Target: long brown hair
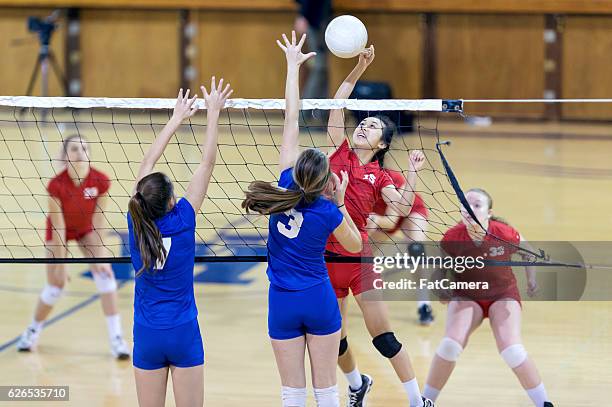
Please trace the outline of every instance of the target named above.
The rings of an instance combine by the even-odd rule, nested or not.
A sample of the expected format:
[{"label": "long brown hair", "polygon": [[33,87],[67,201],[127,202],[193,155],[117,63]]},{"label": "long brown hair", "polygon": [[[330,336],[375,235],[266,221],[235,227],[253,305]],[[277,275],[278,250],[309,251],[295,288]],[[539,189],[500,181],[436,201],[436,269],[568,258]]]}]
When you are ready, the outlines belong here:
[{"label": "long brown hair", "polygon": [[159,260],[163,262],[167,255],[167,252],[163,244],[161,233],[155,224],[154,220],[163,216],[167,213],[170,201],[173,196],[173,185],[169,178],[164,174],[160,172],[156,172],[143,177],[137,184],[137,191],[131,198],[129,202],[129,211],[133,224],[135,236],[142,261],[142,266],[135,276],[138,276],[148,269]]},{"label": "long brown hair", "polygon": [[[490,211],[493,207],[493,200],[491,195],[485,190],[481,188],[472,188],[465,192],[467,193],[470,192],[474,192],[479,193],[483,195],[487,198],[488,202],[488,208]],[[492,215],[489,220],[495,221],[508,225],[510,224],[504,219],[500,217]]]},{"label": "long brown hair", "polygon": [[299,189],[294,190],[287,190],[263,181],[253,181],[245,192],[246,196],[241,207],[246,209],[247,213],[254,211],[265,215],[284,212],[294,208],[303,200],[307,205],[315,201],[327,187],[330,175],[329,161],[326,155],[318,149],[310,148],[301,153],[293,169],[293,178]]}]

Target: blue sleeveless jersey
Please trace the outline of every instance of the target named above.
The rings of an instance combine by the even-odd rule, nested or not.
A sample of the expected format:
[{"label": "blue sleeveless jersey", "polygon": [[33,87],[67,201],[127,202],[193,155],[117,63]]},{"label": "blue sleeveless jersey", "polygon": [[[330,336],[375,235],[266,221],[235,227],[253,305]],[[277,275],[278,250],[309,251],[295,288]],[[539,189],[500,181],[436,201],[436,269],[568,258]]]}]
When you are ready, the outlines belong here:
[{"label": "blue sleeveless jersey", "polygon": [[[329,279],[324,259],[325,246],[328,238],[341,223],[343,219],[343,215],[334,203],[323,197],[319,198],[309,205],[300,204],[295,208],[284,213],[271,215],[269,221],[268,254],[268,264],[267,273],[271,284],[287,290],[304,290]],[[292,168],[282,171],[278,185],[287,189],[298,189],[292,177]]]},{"label": "blue sleeveless jersey", "polygon": [[[161,233],[167,253],[165,264],[157,264],[155,269],[145,271],[135,279],[134,312],[134,322],[150,328],[166,329],[175,327],[193,320],[197,315],[193,285],[194,280],[193,276],[195,249],[195,230],[196,222],[194,209],[186,199],[182,197],[171,211],[155,222]],[[132,263],[136,272],[143,266],[138,245],[134,235],[133,225],[131,217],[128,212],[129,245]]]}]

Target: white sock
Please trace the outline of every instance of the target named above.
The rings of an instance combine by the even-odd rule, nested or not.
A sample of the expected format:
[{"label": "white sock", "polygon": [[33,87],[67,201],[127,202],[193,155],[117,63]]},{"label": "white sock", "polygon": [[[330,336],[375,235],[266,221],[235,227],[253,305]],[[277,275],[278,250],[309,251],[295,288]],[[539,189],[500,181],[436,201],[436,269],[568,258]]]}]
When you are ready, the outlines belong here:
[{"label": "white sock", "polygon": [[317,404],[318,407],[339,407],[339,397],[338,392],[337,385],[326,388],[314,388],[314,393]]},{"label": "white sock", "polygon": [[357,367],[354,370],[348,373],[344,373],[346,378],[349,383],[349,387],[353,390],[358,390],[362,387],[363,383],[361,375]]},{"label": "white sock", "polygon": [[422,407],[423,403],[422,399],[417,380],[416,378],[412,379],[412,380],[402,383],[408,396],[410,403],[410,407]]},{"label": "white sock", "polygon": [[306,388],[295,388],[284,386],[281,387],[282,407],[306,407],[306,399],[307,395]]},{"label": "white sock", "polygon": [[431,303],[430,301],[426,300],[420,300],[422,301],[418,301],[418,308],[420,308],[424,305],[430,305]]},{"label": "white sock", "polygon": [[441,390],[435,388],[430,386],[426,383],[423,391],[423,395],[424,397],[433,401],[435,402],[439,395]]},{"label": "white sock", "polygon": [[542,407],[547,400],[548,402],[548,397],[543,383],[540,383],[539,385],[531,389],[526,390],[527,394],[531,399],[536,407]]},{"label": "white sock", "polygon": [[107,316],[106,319],[109,336],[111,340],[117,337],[118,336],[122,336],[122,332],[120,316],[119,314],[116,314],[111,316]]},{"label": "white sock", "polygon": [[42,329],[44,322],[45,321],[37,321],[34,319],[33,319],[29,327],[38,332],[40,332]]}]

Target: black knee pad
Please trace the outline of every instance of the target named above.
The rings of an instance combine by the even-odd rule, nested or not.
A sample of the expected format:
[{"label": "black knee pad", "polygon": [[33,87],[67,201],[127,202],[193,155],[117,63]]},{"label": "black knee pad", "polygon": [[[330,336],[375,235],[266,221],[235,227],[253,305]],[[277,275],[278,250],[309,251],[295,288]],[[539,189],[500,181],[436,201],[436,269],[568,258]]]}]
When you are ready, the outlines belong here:
[{"label": "black knee pad", "polygon": [[387,358],[391,358],[395,356],[401,349],[402,345],[396,338],[393,332],[386,332],[374,338],[372,342],[375,347],[383,356]]},{"label": "black knee pad", "polygon": [[414,242],[409,244],[408,248],[408,252],[411,258],[412,257],[417,257],[424,256],[425,254],[425,246],[420,243]]},{"label": "black knee pad", "polygon": [[339,351],[339,356],[341,356],[346,352],[348,348],[348,344],[347,337],[345,337],[340,340]]}]

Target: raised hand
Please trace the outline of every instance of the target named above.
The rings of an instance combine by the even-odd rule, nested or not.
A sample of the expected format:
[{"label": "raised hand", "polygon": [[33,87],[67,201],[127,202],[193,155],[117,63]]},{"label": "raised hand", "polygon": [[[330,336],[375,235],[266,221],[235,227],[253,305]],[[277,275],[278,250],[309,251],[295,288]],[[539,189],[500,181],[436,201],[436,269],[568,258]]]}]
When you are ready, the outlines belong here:
[{"label": "raised hand", "polygon": [[409,157],[410,164],[409,171],[414,172],[416,172],[420,170],[423,166],[425,162],[425,156],[423,152],[419,150],[412,150],[410,153],[410,159]]},{"label": "raised hand", "polygon": [[284,44],[279,40],[276,41],[279,47],[285,52],[288,65],[289,64],[299,66],[312,57],[316,55],[315,51],[307,54],[302,54],[301,50],[306,38],[306,34],[303,34],[298,43],[296,37],[296,32],[292,30],[292,38],[290,42],[286,35],[282,33]]},{"label": "raised hand", "polygon": [[231,88],[229,83],[223,88],[224,79],[222,77],[217,86],[215,76],[211,77],[210,94],[207,90],[202,84],[201,88],[206,102],[206,107],[208,111],[220,111],[225,105],[225,103],[228,98],[233,92]]},{"label": "raised hand", "polygon": [[183,94],[183,90],[182,87],[179,91],[177,99],[175,105],[172,118],[181,122],[186,119],[194,116],[198,109],[194,102],[197,100],[197,94],[193,96],[193,98],[189,98],[190,89],[189,88],[185,94]]},{"label": "raised hand", "polygon": [[366,67],[370,65],[373,61],[375,57],[375,50],[373,45],[369,45],[371,46],[367,48],[362,51],[359,55],[359,57],[358,64],[363,66]]},{"label": "raised hand", "polygon": [[348,183],[348,173],[342,169],[341,173],[342,179],[339,178],[336,174],[332,173],[334,181],[335,187],[334,193],[335,201],[338,205],[344,204],[344,198]]}]

